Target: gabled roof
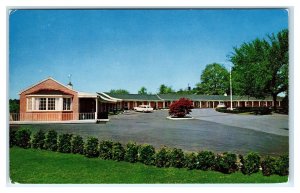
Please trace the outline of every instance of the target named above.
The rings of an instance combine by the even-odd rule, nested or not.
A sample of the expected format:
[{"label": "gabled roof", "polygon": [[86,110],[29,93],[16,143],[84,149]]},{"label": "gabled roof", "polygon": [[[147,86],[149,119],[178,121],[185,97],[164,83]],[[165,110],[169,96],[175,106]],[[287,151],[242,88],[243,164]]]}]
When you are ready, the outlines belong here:
[{"label": "gabled roof", "polygon": [[59,82],[51,77],[47,77],[49,78],[42,80],[39,82],[33,85],[32,85],[29,87],[20,91],[19,94],[20,94],[38,85],[48,80],[51,80],[64,87],[74,92],[78,92],[74,90]]}]

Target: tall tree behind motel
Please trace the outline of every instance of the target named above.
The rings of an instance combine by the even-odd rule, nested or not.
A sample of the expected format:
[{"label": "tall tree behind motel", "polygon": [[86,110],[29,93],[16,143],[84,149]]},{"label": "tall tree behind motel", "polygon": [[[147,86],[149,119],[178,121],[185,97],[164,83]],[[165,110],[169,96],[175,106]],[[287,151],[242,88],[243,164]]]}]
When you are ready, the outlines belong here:
[{"label": "tall tree behind motel", "polygon": [[264,98],[267,96],[272,96],[274,103],[274,108],[276,109],[277,94],[282,93],[288,94],[288,68],[289,64],[288,37],[288,30],[285,29],[275,34],[268,35],[266,39],[256,39],[248,43],[244,43],[239,47],[233,47],[234,50],[230,57],[230,60],[234,65],[232,74],[233,86],[235,93],[239,95],[246,95],[260,98]]},{"label": "tall tree behind motel", "polygon": [[208,64],[203,71],[200,78],[201,82],[196,85],[197,93],[197,94],[218,95],[224,95],[226,92],[228,95],[229,89],[229,73],[225,67],[220,64],[216,63],[212,63],[214,64]]}]

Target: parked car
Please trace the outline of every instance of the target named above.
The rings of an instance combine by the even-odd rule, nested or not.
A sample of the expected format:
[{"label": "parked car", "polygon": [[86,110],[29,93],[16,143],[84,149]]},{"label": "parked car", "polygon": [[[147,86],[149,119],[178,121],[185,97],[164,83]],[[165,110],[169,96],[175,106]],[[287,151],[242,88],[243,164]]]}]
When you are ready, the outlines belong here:
[{"label": "parked car", "polygon": [[220,102],[217,106],[217,108],[225,108],[227,106],[222,102]]},{"label": "parked car", "polygon": [[152,112],[153,110],[153,109],[151,106],[147,105],[139,105],[138,107],[134,107],[134,110],[138,112]]}]

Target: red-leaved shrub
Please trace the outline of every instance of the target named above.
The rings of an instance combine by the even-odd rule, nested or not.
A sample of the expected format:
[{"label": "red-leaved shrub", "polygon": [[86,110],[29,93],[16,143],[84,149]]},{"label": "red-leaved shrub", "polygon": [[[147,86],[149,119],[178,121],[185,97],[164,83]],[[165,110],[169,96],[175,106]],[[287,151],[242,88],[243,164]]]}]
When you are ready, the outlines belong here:
[{"label": "red-leaved shrub", "polygon": [[189,99],[183,98],[181,98],[177,101],[176,101],[170,105],[169,110],[169,115],[174,117],[178,117],[180,118],[184,117],[191,112],[191,110],[193,107],[193,103]]}]

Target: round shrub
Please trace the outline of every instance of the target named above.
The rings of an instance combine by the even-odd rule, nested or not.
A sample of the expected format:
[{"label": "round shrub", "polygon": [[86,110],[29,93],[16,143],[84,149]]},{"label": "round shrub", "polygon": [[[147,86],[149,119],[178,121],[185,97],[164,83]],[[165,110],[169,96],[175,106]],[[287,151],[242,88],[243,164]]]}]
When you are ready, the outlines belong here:
[{"label": "round shrub", "polygon": [[33,135],[32,143],[32,147],[36,149],[44,149],[45,147],[44,148],[45,142],[45,132],[41,130],[40,130]]},{"label": "round shrub", "polygon": [[142,163],[147,164],[145,165],[150,165],[154,164],[154,162],[155,148],[151,145],[145,144],[140,146],[138,151],[139,153],[138,160]]},{"label": "round shrub", "polygon": [[137,162],[138,158],[138,151],[139,147],[136,143],[132,142],[129,142],[126,146],[124,158],[124,160],[128,162],[133,163]]},{"label": "round shrub", "polygon": [[237,169],[238,168],[236,163],[237,161],[237,156],[234,154],[225,152],[221,155],[217,155],[215,163],[215,170],[224,173],[229,174],[235,172]]},{"label": "round shrub", "polygon": [[118,161],[123,161],[124,159],[125,150],[122,145],[121,143],[117,142],[113,144],[112,149],[112,159]]},{"label": "round shrub", "polygon": [[75,137],[74,135],[71,141],[71,152],[75,154],[83,154],[84,150],[84,145],[83,138],[81,136],[77,135]]},{"label": "round shrub", "polygon": [[269,176],[276,173],[276,159],[274,157],[268,156],[261,162],[262,172],[264,176]]},{"label": "round shrub", "polygon": [[64,153],[70,153],[71,151],[71,144],[72,134],[61,134],[60,136],[59,134],[58,143],[58,151]]},{"label": "round shrub", "polygon": [[172,103],[169,108],[169,115],[172,116],[181,118],[184,117],[191,112],[192,107],[193,109],[193,104],[191,100],[184,98],[180,98],[179,100]]},{"label": "round shrub", "polygon": [[258,153],[249,152],[245,157],[240,156],[241,160],[242,167],[241,168],[242,173],[245,174],[249,175],[253,173],[257,173],[259,171],[260,165],[260,157]]},{"label": "round shrub", "polygon": [[105,140],[101,142],[99,146],[99,150],[100,156],[102,159],[112,159],[112,150],[113,142],[108,140]]},{"label": "round shrub", "polygon": [[32,132],[28,129],[21,129],[16,132],[16,142],[17,146],[24,148],[30,148],[30,143],[31,137],[30,139],[31,133]]},{"label": "round shrub", "polygon": [[154,161],[155,166],[160,167],[169,167],[170,165],[170,157],[169,159],[170,150],[168,150],[165,146],[163,147],[157,152],[156,151],[155,158],[155,163]]},{"label": "round shrub", "polygon": [[177,148],[173,148],[170,152],[169,156],[170,160],[170,164],[172,167],[181,168],[185,165],[185,159],[184,154],[182,150]]},{"label": "round shrub", "polygon": [[55,130],[51,130],[46,133],[45,145],[44,143],[45,149],[53,151],[57,151],[57,137],[58,135],[56,131]]},{"label": "round shrub", "polygon": [[196,154],[192,152],[193,153],[187,153],[185,156],[185,167],[189,169],[190,170],[196,169],[197,167],[197,158]]},{"label": "round shrub", "polygon": [[215,164],[215,154],[213,152],[209,151],[202,151],[200,152],[199,152],[196,159],[197,159],[196,168],[197,169],[203,170],[205,171],[210,169],[214,169],[213,168]]},{"label": "round shrub", "polygon": [[99,151],[98,146],[99,142],[97,138],[93,137],[88,137],[88,138],[85,144],[84,151],[85,156],[91,158],[98,157],[99,155]]},{"label": "round shrub", "polygon": [[9,147],[13,147],[13,146],[17,145],[16,134],[16,130],[10,129],[9,132]]},{"label": "round shrub", "polygon": [[288,155],[281,155],[276,161],[276,174],[277,174],[281,176],[285,176],[289,174],[289,159]]}]

